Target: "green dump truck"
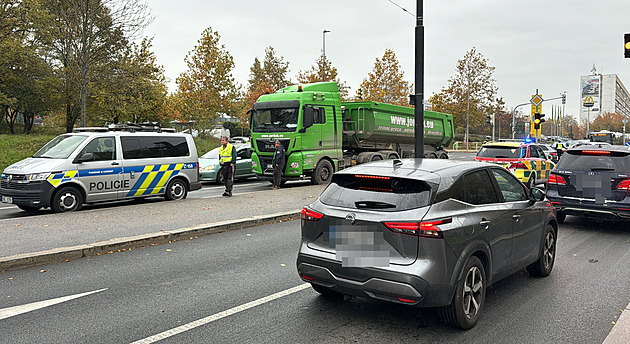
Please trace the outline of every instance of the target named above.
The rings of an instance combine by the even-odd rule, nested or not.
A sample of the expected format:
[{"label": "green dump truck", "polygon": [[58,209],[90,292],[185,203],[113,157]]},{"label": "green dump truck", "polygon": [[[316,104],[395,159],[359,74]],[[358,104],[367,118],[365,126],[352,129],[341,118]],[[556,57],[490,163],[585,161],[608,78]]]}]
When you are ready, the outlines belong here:
[{"label": "green dump truck", "polygon": [[[333,172],[353,165],[370,161],[410,157],[414,157],[414,109],[406,107],[369,101],[353,102],[341,102],[338,87],[334,81],[310,84],[288,86],[272,94],[262,95],[253,106],[250,115],[252,146],[252,170],[260,179],[271,179],[273,170],[271,162],[275,148],[274,143],[277,139],[284,146],[287,156],[283,180],[295,180],[310,179],[314,185],[329,182]],[[452,141],[454,136],[453,115],[429,111],[424,111],[425,133],[424,143],[425,157],[432,158],[449,158],[445,149]]]}]

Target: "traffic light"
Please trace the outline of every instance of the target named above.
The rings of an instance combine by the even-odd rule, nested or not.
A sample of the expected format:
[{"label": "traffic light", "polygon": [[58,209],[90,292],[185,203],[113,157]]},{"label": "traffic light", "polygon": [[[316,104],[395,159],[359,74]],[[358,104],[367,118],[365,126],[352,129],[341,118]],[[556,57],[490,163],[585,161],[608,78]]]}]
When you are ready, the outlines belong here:
[{"label": "traffic light", "polygon": [[626,33],[624,36],[624,54],[625,58],[630,58],[630,33]]},{"label": "traffic light", "polygon": [[492,124],[492,116],[488,114],[487,116],[486,114],[486,121],[488,124]]},{"label": "traffic light", "polygon": [[544,118],[541,118],[545,116],[545,114],[537,113],[535,113],[533,122],[534,124],[534,129],[540,129],[541,124],[546,121]]},{"label": "traffic light", "polygon": [[357,97],[360,99],[362,99],[362,92],[361,88],[358,88],[357,91]]}]

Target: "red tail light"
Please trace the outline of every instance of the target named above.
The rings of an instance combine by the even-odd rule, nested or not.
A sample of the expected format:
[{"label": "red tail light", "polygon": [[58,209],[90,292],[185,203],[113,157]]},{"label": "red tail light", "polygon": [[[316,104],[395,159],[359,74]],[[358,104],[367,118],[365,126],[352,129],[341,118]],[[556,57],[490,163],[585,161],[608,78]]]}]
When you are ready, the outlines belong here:
[{"label": "red tail light", "polygon": [[521,162],[516,162],[518,163],[513,163],[509,165],[508,169],[528,169],[528,168],[525,164]]},{"label": "red tail light", "polygon": [[441,219],[441,220],[418,222],[384,222],[383,224],[391,230],[398,233],[419,236],[426,237],[441,238],[443,237],[442,232],[438,226],[438,225],[450,223],[452,222],[452,218]]},{"label": "red tail light", "polygon": [[551,184],[563,185],[567,185],[567,183],[565,179],[562,176],[554,174],[551,174],[548,180],[548,183]]},{"label": "red tail light", "polygon": [[322,218],[323,214],[314,211],[305,207],[304,207],[301,212],[301,220],[308,221],[316,221]]},{"label": "red tail light", "polygon": [[611,153],[610,151],[594,150],[584,150],[583,149],[582,154],[587,155],[611,155]]},{"label": "red tail light", "polygon": [[355,175],[355,178],[359,178],[374,179],[389,180],[390,178],[391,177],[382,176],[364,175]]},{"label": "red tail light", "polygon": [[622,181],[622,182],[618,184],[617,189],[620,190],[630,191],[630,179],[626,179]]}]

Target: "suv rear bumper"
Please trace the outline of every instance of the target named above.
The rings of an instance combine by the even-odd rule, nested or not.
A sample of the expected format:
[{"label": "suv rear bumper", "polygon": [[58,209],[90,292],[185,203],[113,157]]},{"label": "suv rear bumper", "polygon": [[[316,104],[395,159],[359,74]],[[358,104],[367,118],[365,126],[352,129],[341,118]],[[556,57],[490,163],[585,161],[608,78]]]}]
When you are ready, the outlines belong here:
[{"label": "suv rear bumper", "polygon": [[[344,294],[393,302],[408,305],[423,307],[445,306],[451,303],[455,291],[455,286],[432,285],[420,277],[393,271],[388,271],[375,268],[354,268],[342,267],[339,262],[318,258],[300,253],[297,260],[297,271],[303,281],[319,285]],[[399,298],[416,301],[414,302],[402,302]]]},{"label": "suv rear bumper", "polygon": [[617,202],[611,202],[600,204],[596,203],[594,200],[586,199],[568,198],[560,196],[555,196],[548,193],[547,197],[556,210],[571,215],[580,215],[587,214],[594,217],[601,217],[610,219],[611,215],[619,219],[630,219],[630,204],[620,204]]}]

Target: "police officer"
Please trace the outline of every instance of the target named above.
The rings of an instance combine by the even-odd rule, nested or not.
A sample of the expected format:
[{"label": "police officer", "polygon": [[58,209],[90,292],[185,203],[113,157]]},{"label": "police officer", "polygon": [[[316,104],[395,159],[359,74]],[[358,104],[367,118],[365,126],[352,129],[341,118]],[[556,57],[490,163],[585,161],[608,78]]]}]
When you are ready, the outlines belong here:
[{"label": "police officer", "polygon": [[221,143],[222,145],[219,149],[219,162],[221,166],[220,173],[222,173],[225,184],[225,191],[221,196],[232,196],[232,192],[236,157],[236,149],[234,149],[233,145],[228,142],[228,138],[225,136],[221,136]]},{"label": "police officer", "polygon": [[279,189],[281,182],[282,171],[283,173],[286,158],[286,154],[283,146],[278,139],[275,142],[275,149],[273,158],[272,162],[273,168],[273,185],[270,189]]},{"label": "police officer", "polygon": [[559,159],[561,156],[563,152],[563,145],[561,141],[559,140],[557,141],[556,141],[554,149],[555,148],[557,152],[557,158]]}]

